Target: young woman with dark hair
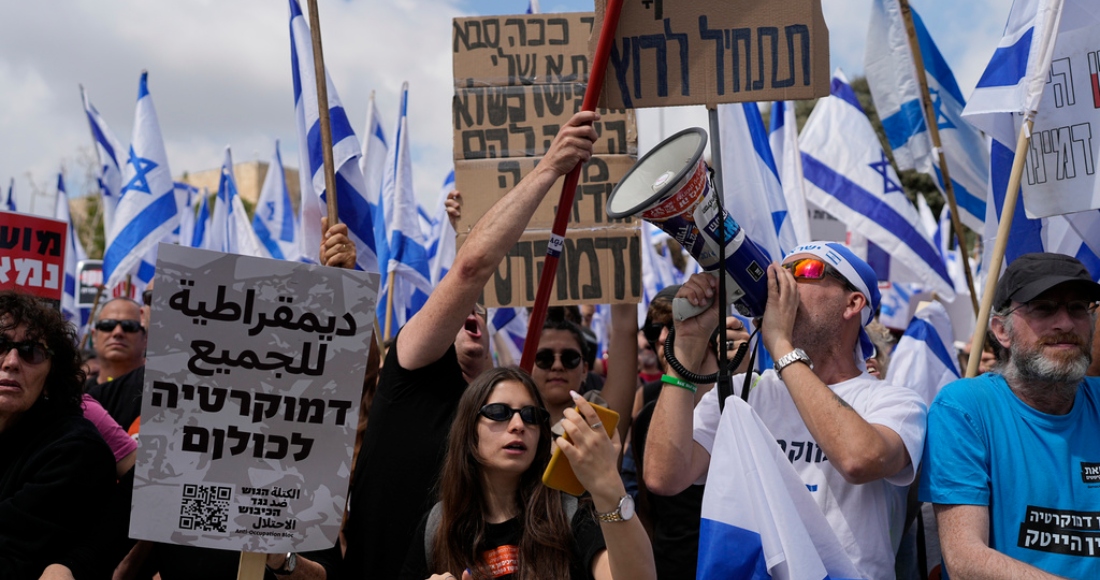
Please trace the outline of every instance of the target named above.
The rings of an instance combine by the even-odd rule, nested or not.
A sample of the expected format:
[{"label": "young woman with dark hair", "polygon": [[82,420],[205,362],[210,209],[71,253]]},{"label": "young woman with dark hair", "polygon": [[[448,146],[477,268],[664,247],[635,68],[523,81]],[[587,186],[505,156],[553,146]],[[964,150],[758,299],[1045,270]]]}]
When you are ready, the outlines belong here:
[{"label": "young woman with dark hair", "polygon": [[[655,578],[652,552],[647,535],[633,513],[615,466],[620,443],[609,439],[593,408],[578,395],[574,399],[580,410],[566,409],[564,425],[571,441],[560,438],[552,442],[548,414],[533,380],[520,370],[499,367],[483,373],[468,388],[458,406],[439,483],[441,500],[417,530],[401,578],[411,580],[433,579],[599,580]],[[562,448],[579,480],[592,495],[575,509],[567,509],[563,504],[577,501],[541,484],[541,477],[555,444]]]}]

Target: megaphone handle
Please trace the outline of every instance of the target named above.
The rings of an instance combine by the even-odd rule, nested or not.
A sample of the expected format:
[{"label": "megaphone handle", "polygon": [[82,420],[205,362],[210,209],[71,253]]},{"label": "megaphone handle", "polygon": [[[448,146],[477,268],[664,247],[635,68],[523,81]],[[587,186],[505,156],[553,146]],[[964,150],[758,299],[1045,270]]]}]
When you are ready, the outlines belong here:
[{"label": "megaphone handle", "polygon": [[713,299],[701,305],[697,306],[690,303],[688,299],[678,297],[673,299],[672,310],[674,319],[678,321],[683,321],[697,316],[709,308],[713,301]]}]

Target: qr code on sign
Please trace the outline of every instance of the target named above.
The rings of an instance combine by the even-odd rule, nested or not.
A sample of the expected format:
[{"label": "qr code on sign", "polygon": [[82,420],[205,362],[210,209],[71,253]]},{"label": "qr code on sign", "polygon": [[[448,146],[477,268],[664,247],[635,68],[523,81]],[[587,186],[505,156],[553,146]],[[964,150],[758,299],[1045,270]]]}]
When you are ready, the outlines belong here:
[{"label": "qr code on sign", "polygon": [[183,488],[179,524],[180,529],[208,532],[226,532],[229,513],[229,506],[232,495],[232,488],[227,486],[185,484]]}]

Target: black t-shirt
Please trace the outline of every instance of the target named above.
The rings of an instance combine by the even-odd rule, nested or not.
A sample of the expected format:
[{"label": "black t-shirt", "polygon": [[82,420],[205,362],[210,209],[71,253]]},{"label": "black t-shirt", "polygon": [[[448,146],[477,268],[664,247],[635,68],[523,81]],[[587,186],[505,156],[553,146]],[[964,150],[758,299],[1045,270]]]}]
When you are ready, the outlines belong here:
[{"label": "black t-shirt", "polygon": [[343,578],[360,580],[365,578],[387,580],[397,577],[418,522],[435,502],[433,490],[440,470],[456,406],[467,386],[453,344],[440,359],[427,366],[414,370],[403,369],[399,364],[398,349],[399,341],[395,341],[386,358],[357,460],[355,479],[349,500],[349,517],[344,531],[347,544]]},{"label": "black t-shirt", "polygon": [[88,380],[85,386],[86,392],[99,402],[113,419],[124,429],[129,431],[135,421],[139,418],[141,411],[145,366],[143,365],[134,370],[104,383],[96,383],[94,378]]},{"label": "black t-shirt", "polygon": [[[589,503],[583,501],[571,521],[573,537],[572,555],[570,563],[570,580],[593,580],[591,570],[594,559],[606,546],[601,530]],[[487,524],[485,544],[488,548],[482,552],[482,560],[490,564],[494,580],[513,580],[522,528],[517,517],[505,522],[497,524]],[[424,539],[427,516],[421,519],[414,536],[415,541],[411,544],[399,580],[422,580],[435,573],[443,573],[445,570],[428,570]],[[462,571],[450,570],[452,574],[461,577]]]}]

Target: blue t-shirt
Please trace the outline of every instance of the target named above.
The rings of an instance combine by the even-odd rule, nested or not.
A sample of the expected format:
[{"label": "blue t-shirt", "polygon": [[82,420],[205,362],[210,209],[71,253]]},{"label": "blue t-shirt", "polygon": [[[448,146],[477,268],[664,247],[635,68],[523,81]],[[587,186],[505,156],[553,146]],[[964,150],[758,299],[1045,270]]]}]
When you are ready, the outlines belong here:
[{"label": "blue t-shirt", "polygon": [[955,381],[943,389],[929,410],[919,499],[938,504],[988,505],[990,516],[990,548],[1054,574],[1077,578],[1100,578],[1100,379],[1088,377],[1079,386],[1072,410],[1067,415],[1050,415],[1038,411],[1019,400],[1001,375],[988,373],[976,378]]}]

